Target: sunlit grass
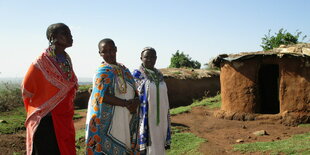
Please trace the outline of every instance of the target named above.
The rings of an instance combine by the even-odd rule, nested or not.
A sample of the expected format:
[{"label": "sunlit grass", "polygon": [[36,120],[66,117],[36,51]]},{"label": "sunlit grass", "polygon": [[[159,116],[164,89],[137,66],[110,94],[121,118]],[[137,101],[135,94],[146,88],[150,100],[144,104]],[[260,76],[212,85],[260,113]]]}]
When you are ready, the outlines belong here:
[{"label": "sunlit grass", "polygon": [[193,108],[191,107],[203,106],[207,106],[207,107],[212,109],[213,108],[219,108],[221,105],[221,98],[220,94],[214,97],[206,98],[205,98],[199,101],[198,100],[194,101],[191,105],[178,107],[178,108],[171,109],[170,112],[171,115],[181,114],[182,113],[188,112]]},{"label": "sunlit grass", "polygon": [[24,121],[25,123],[26,115],[24,107],[19,107],[7,112],[0,112],[0,120],[2,120],[2,122],[0,124],[0,134],[7,134],[14,133],[20,130],[25,130]]},{"label": "sunlit grass", "polygon": [[310,127],[310,124],[299,124],[298,127]]},{"label": "sunlit grass", "polygon": [[181,127],[177,126],[179,127],[172,127],[172,136],[171,149],[168,150],[167,153],[169,155],[189,154],[194,155],[199,155],[202,153],[198,152],[199,145],[207,140],[198,137],[192,133],[186,132],[181,132],[187,130],[186,127]]},{"label": "sunlit grass", "polygon": [[292,155],[293,154],[310,154],[310,132],[303,134],[295,135],[292,137],[288,139],[271,142],[261,142],[242,144],[237,144],[232,147],[234,147],[234,151],[240,151],[244,153],[247,152],[268,152],[272,154],[278,154],[283,153]]}]

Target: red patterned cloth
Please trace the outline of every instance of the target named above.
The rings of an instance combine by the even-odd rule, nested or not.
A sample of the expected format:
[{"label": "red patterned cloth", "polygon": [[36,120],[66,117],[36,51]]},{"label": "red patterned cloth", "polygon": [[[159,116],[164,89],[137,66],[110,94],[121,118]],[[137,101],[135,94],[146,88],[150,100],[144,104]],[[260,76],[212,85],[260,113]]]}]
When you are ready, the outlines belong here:
[{"label": "red patterned cloth", "polygon": [[[32,63],[25,77],[21,86],[25,108],[27,113],[27,118],[25,124],[27,130],[26,145],[27,155],[31,155],[33,150],[33,137],[39,124],[41,119],[49,113],[51,113],[53,121],[54,128],[59,149],[62,155],[72,155],[76,154],[75,145],[75,132],[73,122],[74,106],[73,101],[77,87],[77,79],[71,66],[70,74],[72,78],[68,79],[64,74],[55,64],[57,64],[56,60],[51,57],[47,50]],[[69,58],[70,63],[71,65],[71,61]]]}]

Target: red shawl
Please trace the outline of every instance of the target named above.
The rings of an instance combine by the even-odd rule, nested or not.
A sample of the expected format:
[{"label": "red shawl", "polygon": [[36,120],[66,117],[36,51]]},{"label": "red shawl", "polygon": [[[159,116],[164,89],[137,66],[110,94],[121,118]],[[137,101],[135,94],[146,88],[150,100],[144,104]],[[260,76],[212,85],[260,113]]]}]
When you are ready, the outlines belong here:
[{"label": "red shawl", "polygon": [[55,131],[59,149],[62,155],[72,155],[76,154],[75,145],[75,131],[73,122],[74,106],[73,101],[77,87],[77,79],[72,68],[71,72],[72,76],[68,81],[60,70],[55,65],[55,61],[45,52],[40,56],[38,57],[36,61],[32,63],[24,79],[21,87],[23,96],[24,104],[27,114],[27,118],[25,124],[27,130],[26,143],[27,155],[31,155],[33,150],[33,137],[42,117],[46,116],[51,111]]}]

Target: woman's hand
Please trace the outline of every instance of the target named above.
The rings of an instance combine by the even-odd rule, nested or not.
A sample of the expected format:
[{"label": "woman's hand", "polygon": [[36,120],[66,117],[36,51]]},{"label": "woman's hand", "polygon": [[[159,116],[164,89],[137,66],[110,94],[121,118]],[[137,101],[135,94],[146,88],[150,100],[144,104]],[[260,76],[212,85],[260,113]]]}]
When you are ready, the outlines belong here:
[{"label": "woman's hand", "polygon": [[131,113],[136,113],[137,109],[138,105],[139,107],[140,101],[139,99],[132,99],[127,101],[128,102],[126,106],[126,107],[130,112]]}]

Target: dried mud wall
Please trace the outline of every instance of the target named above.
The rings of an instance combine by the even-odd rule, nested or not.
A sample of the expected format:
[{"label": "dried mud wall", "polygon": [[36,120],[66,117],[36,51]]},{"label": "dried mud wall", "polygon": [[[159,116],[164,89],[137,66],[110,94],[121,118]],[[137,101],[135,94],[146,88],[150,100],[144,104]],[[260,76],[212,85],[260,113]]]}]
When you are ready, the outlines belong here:
[{"label": "dried mud wall", "polygon": [[[219,75],[215,76],[207,77],[205,77],[198,79],[180,79],[173,77],[164,77],[164,79],[167,85],[170,108],[174,108],[176,107],[190,105],[193,101],[195,99],[200,99],[205,96],[213,96],[218,95],[216,94],[220,92],[220,82]],[[87,108],[88,100],[90,96],[90,95],[88,91],[85,91],[81,92],[77,92],[76,97],[74,100],[75,105],[76,109],[80,109]]]},{"label": "dried mud wall", "polygon": [[90,92],[86,90],[87,91],[78,91],[76,94],[75,98],[73,102],[74,102],[75,109],[86,109],[88,106],[88,101],[90,96]]},{"label": "dried mud wall", "polygon": [[[215,116],[220,118],[240,120],[269,119],[279,120],[286,125],[296,125],[302,123],[310,123],[310,62],[309,58],[297,57],[289,57],[291,56],[282,58],[270,57],[262,59],[256,58],[239,62],[226,62],[221,65],[221,74],[220,78],[221,84],[221,91],[222,103],[221,110],[215,113]],[[280,110],[279,114],[271,115],[261,115],[256,111],[261,111],[260,107],[260,98],[258,82],[258,75],[260,64],[279,64],[279,102]]]},{"label": "dried mud wall", "polygon": [[286,58],[281,60],[279,64],[280,72],[280,83],[279,87],[280,91],[279,95],[280,105],[280,113],[283,112],[287,111],[292,112],[310,112],[310,63],[309,59],[308,61],[302,58],[301,59],[297,58]]},{"label": "dried mud wall", "polygon": [[246,60],[242,62],[235,62],[229,63],[231,62],[224,63],[221,67],[221,74],[220,78],[221,84],[221,90],[222,104],[221,109],[229,113],[232,112],[237,112],[254,113],[256,105],[256,93],[257,74],[259,65],[257,61]]},{"label": "dried mud wall", "polygon": [[222,105],[221,110],[224,110],[228,112],[236,112],[255,113],[256,111],[260,111],[259,107],[260,101],[258,89],[258,73],[260,64],[279,64],[279,91],[280,113],[287,111],[305,111],[310,110],[310,61],[303,58],[292,57],[280,58],[269,57],[262,60],[258,58],[255,59],[245,60],[241,62],[227,62],[222,65],[221,70],[221,78],[220,76],[221,85]]},{"label": "dried mud wall", "polygon": [[167,85],[168,91],[168,95],[170,104],[170,108],[176,108],[174,107],[184,106],[192,104],[194,99],[200,99],[205,96],[213,96],[217,95],[220,91],[220,81],[219,76],[214,76],[210,77],[206,77],[199,79],[179,79],[171,77],[164,77],[164,79]]}]

